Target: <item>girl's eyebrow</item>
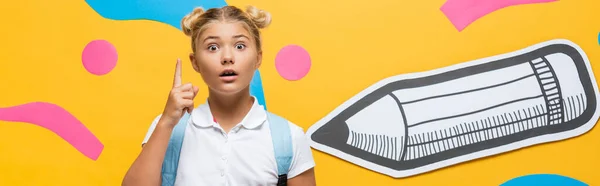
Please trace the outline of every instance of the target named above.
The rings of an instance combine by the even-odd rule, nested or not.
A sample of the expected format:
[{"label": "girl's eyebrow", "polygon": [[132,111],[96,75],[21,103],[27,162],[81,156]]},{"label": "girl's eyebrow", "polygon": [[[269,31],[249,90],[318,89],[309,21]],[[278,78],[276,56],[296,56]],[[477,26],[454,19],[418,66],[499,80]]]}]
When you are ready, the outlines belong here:
[{"label": "girl's eyebrow", "polygon": [[247,36],[243,34],[238,34],[240,35],[236,35],[232,37],[237,39],[238,38],[242,38],[243,37],[249,40],[250,40],[248,36],[247,38]]},{"label": "girl's eyebrow", "polygon": [[[233,38],[237,39],[238,38],[245,38],[249,40],[251,39],[247,36],[243,34],[238,34],[240,35],[236,35],[231,38]],[[216,36],[208,36],[202,41],[205,42],[207,41],[205,40],[214,39],[220,39],[220,37]]]},{"label": "girl's eyebrow", "polygon": [[206,42],[206,40],[213,39],[219,39],[219,37],[217,36],[210,36],[206,37],[203,41],[204,42]]}]

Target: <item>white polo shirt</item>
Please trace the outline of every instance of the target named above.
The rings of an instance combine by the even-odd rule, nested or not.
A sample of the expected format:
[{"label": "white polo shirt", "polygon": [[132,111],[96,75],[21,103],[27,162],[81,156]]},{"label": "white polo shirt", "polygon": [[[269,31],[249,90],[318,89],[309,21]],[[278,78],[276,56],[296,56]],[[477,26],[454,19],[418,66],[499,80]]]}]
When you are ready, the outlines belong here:
[{"label": "white polo shirt", "polygon": [[[258,186],[277,185],[277,169],[267,116],[263,106],[259,105],[254,97],[254,103],[251,109],[241,122],[231,129],[229,133],[225,133],[219,124],[215,123],[207,102],[199,106],[192,111],[190,123],[186,126],[175,185],[180,186],[188,186],[208,185],[212,186],[223,185],[237,186],[238,185]],[[303,129],[288,121],[291,130],[293,149],[293,157],[288,175],[288,180],[315,166],[315,164],[309,144]],[[154,130],[159,119],[160,115],[155,118],[142,143],[146,143]]]}]

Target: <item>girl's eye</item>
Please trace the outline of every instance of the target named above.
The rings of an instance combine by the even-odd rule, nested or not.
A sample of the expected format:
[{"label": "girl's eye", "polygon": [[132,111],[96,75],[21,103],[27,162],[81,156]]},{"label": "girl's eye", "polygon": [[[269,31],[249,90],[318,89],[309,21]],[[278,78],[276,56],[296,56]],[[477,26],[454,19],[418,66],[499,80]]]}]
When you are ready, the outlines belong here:
[{"label": "girl's eye", "polygon": [[215,45],[210,45],[209,47],[208,45],[208,50],[211,51],[217,50],[219,48]]},{"label": "girl's eye", "polygon": [[245,48],[245,45],[243,44],[239,44],[235,46],[237,47],[236,48],[240,50]]}]

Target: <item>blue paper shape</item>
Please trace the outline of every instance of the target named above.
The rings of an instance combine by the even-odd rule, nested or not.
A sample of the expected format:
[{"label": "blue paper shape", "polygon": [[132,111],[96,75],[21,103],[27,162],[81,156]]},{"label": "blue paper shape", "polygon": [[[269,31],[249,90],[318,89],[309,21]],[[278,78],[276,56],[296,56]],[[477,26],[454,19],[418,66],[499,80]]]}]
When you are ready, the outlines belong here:
[{"label": "blue paper shape", "polygon": [[501,186],[589,186],[585,183],[572,178],[555,174],[533,174],[514,178],[500,185]]},{"label": "blue paper shape", "polygon": [[264,94],[263,89],[262,82],[260,74],[261,73],[257,70],[256,70],[250,84],[250,94],[256,97],[260,105],[264,105],[263,106],[266,111],[267,108]]},{"label": "blue paper shape", "polygon": [[228,5],[224,0],[86,0],[86,3],[104,18],[116,20],[151,20],[168,24],[180,30],[181,30],[180,22],[182,18],[196,7],[202,7],[206,10],[212,8],[216,8]]},{"label": "blue paper shape", "polygon": [[[180,22],[182,18],[196,7],[202,7],[206,10],[212,8],[218,8],[228,5],[224,0],[86,0],[86,3],[99,14],[105,18],[116,20],[150,20],[168,24],[180,30],[181,30]],[[259,71],[257,70],[254,75],[250,85],[250,93],[257,98],[259,103],[266,109],[266,103],[261,79]]]}]

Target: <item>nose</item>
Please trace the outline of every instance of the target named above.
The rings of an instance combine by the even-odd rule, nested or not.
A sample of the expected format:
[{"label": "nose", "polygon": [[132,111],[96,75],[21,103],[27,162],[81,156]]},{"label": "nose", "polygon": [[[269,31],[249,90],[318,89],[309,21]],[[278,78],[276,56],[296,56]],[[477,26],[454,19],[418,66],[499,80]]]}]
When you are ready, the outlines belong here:
[{"label": "nose", "polygon": [[235,63],[234,60],[233,54],[231,50],[230,49],[226,49],[221,51],[223,51],[223,52],[221,63],[222,65],[226,65],[228,63],[233,64]]},{"label": "nose", "polygon": [[228,64],[226,63],[234,64],[234,62],[232,58],[224,58],[221,63],[223,65]]}]

